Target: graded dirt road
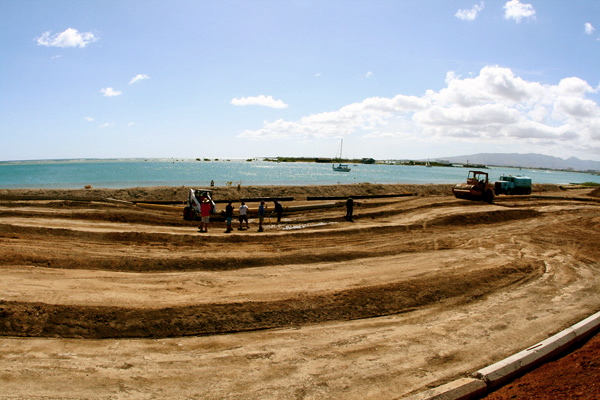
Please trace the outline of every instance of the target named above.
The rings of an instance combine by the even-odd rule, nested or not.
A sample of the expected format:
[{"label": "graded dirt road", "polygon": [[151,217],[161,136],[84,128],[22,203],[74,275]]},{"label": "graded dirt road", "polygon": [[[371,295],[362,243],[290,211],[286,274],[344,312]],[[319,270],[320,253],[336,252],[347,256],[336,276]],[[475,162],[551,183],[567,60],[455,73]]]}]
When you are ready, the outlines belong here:
[{"label": "graded dirt road", "polygon": [[[264,197],[295,196],[279,225],[267,220],[266,232],[259,233],[252,217],[250,230],[225,234],[223,222],[212,221],[208,233],[197,233],[197,223],[182,221],[181,207],[132,205],[118,202],[78,200],[82,193],[48,192],[28,196],[18,191],[0,193],[0,388],[0,399],[38,398],[137,399],[181,398],[230,399],[396,398],[460,377],[525,348],[600,310],[600,205],[587,189],[551,192],[539,190],[538,194],[568,196],[573,198],[499,197],[494,205],[453,199],[444,188],[423,190],[416,196],[358,200],[355,223],[345,221],[340,201],[308,201],[298,195],[300,188],[261,188]],[[135,201],[181,197],[181,189],[159,188],[122,191],[95,191],[92,195]],[[360,186],[333,188],[302,188],[323,195],[370,194],[383,191],[399,193],[400,187]],[[294,211],[295,205],[324,205],[314,210]],[[244,196],[222,189],[221,198],[235,199]],[[249,187],[244,195],[256,195]]]}]

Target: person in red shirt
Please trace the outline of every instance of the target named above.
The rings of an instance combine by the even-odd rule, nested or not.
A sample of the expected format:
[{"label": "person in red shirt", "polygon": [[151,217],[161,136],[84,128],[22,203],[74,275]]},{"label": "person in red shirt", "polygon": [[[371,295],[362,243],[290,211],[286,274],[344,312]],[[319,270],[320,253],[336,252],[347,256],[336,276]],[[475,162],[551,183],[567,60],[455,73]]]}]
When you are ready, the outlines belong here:
[{"label": "person in red shirt", "polygon": [[208,232],[208,227],[212,206],[208,200],[209,199],[204,199],[202,203],[200,208],[201,214],[201,224],[199,227],[199,231],[202,232]]}]

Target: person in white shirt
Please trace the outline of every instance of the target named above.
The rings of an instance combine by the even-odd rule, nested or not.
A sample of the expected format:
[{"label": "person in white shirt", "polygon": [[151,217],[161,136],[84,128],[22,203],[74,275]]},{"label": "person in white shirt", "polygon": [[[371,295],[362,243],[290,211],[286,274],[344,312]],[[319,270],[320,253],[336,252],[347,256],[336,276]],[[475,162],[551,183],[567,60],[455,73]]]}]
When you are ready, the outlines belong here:
[{"label": "person in white shirt", "polygon": [[239,209],[239,221],[240,225],[238,229],[239,230],[243,230],[243,222],[245,221],[246,225],[246,229],[249,229],[248,214],[247,216],[248,210],[248,206],[244,203],[246,202],[241,202],[241,205]]}]

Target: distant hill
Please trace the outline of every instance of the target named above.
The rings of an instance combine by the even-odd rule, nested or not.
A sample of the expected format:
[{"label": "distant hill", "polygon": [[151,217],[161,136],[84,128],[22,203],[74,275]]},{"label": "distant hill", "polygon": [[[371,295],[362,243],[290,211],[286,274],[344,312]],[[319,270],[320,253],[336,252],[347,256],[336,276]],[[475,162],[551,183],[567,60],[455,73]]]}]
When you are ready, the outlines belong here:
[{"label": "distant hill", "polygon": [[524,154],[512,153],[480,153],[476,154],[451,157],[442,157],[441,159],[447,160],[453,163],[466,164],[464,163],[489,165],[496,166],[508,166],[528,168],[540,168],[566,170],[571,169],[581,171],[600,171],[600,162],[591,160],[581,160],[575,157],[571,157],[567,159],[539,154],[531,153]]}]

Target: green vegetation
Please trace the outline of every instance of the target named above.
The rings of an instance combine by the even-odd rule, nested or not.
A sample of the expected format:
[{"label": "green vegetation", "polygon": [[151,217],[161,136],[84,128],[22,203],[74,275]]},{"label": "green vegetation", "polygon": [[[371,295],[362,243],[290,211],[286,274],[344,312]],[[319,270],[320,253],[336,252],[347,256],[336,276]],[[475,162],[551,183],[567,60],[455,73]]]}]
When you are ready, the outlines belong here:
[{"label": "green vegetation", "polygon": [[272,158],[265,158],[264,161],[277,162],[320,162],[318,158],[300,157],[274,157]]},{"label": "green vegetation", "polygon": [[397,165],[421,166],[426,166],[428,162],[430,166],[435,167],[451,167],[455,166],[449,163],[442,163],[434,161],[422,161],[406,160],[408,161],[404,161],[395,163]]},{"label": "green vegetation", "polygon": [[375,164],[376,160],[372,158],[352,159],[347,159],[343,158],[341,159],[325,158],[303,157],[274,157],[272,158],[265,158],[264,161],[277,162],[299,162],[322,163],[336,163],[340,162],[343,163],[366,164]]}]

